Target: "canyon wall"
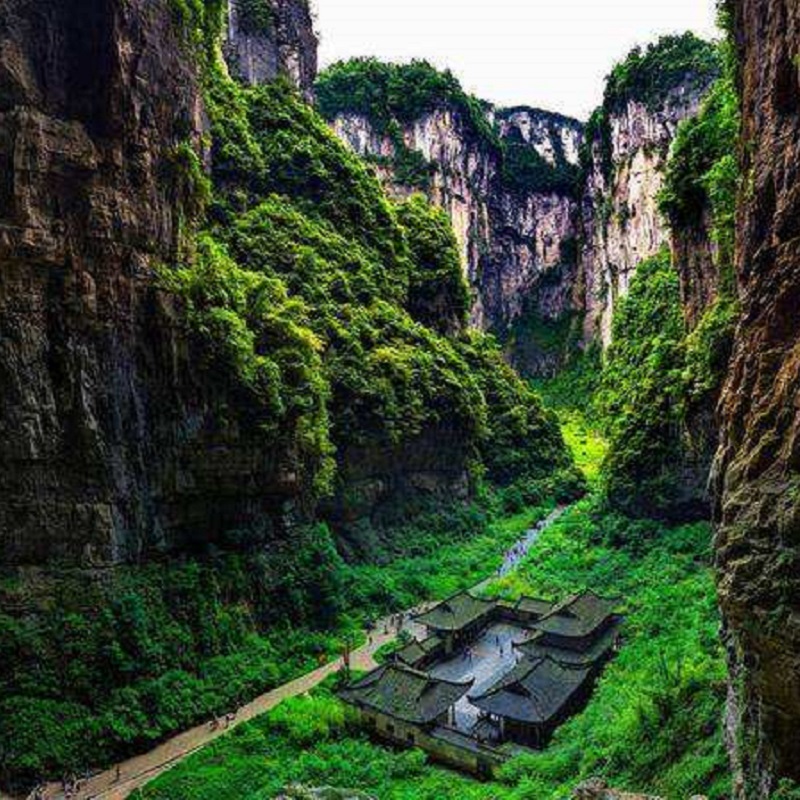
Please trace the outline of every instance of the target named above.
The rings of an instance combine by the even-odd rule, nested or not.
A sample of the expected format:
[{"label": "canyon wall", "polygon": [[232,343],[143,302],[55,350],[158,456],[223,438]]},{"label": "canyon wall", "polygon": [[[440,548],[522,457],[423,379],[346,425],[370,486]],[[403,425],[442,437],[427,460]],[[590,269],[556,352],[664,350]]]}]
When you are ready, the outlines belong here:
[{"label": "canyon wall", "polygon": [[[206,153],[210,116],[221,111],[204,105],[198,74],[202,31],[191,7],[164,2],[104,0],[89,13],[85,0],[11,0],[0,7],[0,373],[0,565],[102,566],[137,561],[158,553],[289,540],[293,524],[315,517],[317,464],[302,448],[301,438],[273,421],[265,425],[263,397],[220,366],[214,348],[227,345],[225,326],[210,343],[194,328],[186,296],[167,288],[167,266],[183,262],[193,219],[202,211],[204,169],[226,157],[216,149]],[[338,442],[338,495],[325,507],[331,521],[344,526],[392,517],[412,495],[463,497],[471,490],[467,469],[477,446],[477,432],[439,424],[437,419],[389,442],[377,429],[373,448],[350,447],[349,429]],[[260,49],[259,63],[275,64],[304,91],[310,91],[317,46],[306,3],[277,0],[270,8],[270,34],[246,47]],[[360,191],[359,230],[367,238],[370,224],[396,225],[380,189],[304,105],[294,102],[292,124],[311,126],[312,145],[330,162],[335,190],[354,182]],[[547,423],[547,446],[564,453],[555,425]],[[465,173],[479,183],[481,166],[468,167],[477,156],[464,152]],[[451,189],[454,204],[471,189],[467,182]],[[228,51],[232,73],[242,68],[238,53]],[[262,73],[250,70],[243,79],[260,81]],[[254,178],[246,166],[242,181]],[[396,298],[396,314],[406,313]]]},{"label": "canyon wall", "polygon": [[[546,291],[547,278],[559,270],[563,262],[561,243],[575,238],[577,203],[571,193],[560,188],[537,190],[508,186],[503,178],[503,163],[498,143],[482,138],[462,111],[443,105],[402,126],[399,139],[381,130],[366,114],[340,113],[331,122],[336,133],[356,152],[372,162],[391,193],[403,197],[420,190],[449,214],[460,246],[464,269],[475,295],[471,318],[473,326],[504,332],[523,312],[529,298],[541,288],[541,305],[548,315],[558,316],[571,306],[571,289],[561,281],[559,291]],[[497,125],[500,137],[536,151],[551,167],[559,161],[576,167],[582,126],[575,120],[525,107],[503,112],[489,112],[489,120]],[[428,168],[429,181],[410,185],[395,166],[399,148],[420,154]]]},{"label": "canyon wall", "polygon": [[232,73],[246,84],[255,85],[283,76],[288,77],[310,100],[317,71],[317,37],[314,31],[309,0],[227,0],[227,29],[223,49],[225,59]]},{"label": "canyon wall", "polygon": [[581,207],[581,276],[586,340],[598,339],[605,348],[611,342],[611,323],[618,298],[627,294],[630,282],[640,261],[655,254],[669,242],[669,231],[658,209],[658,196],[663,184],[663,169],[679,123],[697,112],[706,85],[681,85],[672,91],[655,108],[636,98],[628,99],[623,108],[609,112],[602,123],[603,129],[587,145],[590,155]]},{"label": "canyon wall", "polygon": [[[4,565],[53,562],[93,565],[133,559],[146,550],[190,544],[197,535],[213,540],[230,528],[257,528],[263,533],[280,523],[286,503],[302,492],[302,472],[290,451],[265,447],[246,399],[221,380],[208,379],[176,298],[158,290],[153,267],[177,255],[182,224],[191,213],[177,156],[184,142],[196,147],[203,132],[203,115],[193,63],[167,3],[103,1],[89,12],[85,2],[10,0],[0,8],[0,316],[0,560]],[[232,408],[224,421],[215,409]]]},{"label": "canyon wall", "polygon": [[[634,51],[622,65],[634,76],[619,97],[608,94],[586,128],[574,119],[531,108],[494,109],[473,99],[470,106],[460,88],[432,97],[424,114],[392,109],[392,92],[382,104],[350,98],[369,96],[364,85],[378,87],[374,62],[353,61],[322,74],[326,110],[336,133],[356,152],[371,162],[390,191],[402,196],[421,190],[449,213],[459,241],[464,269],[475,294],[471,324],[496,332],[506,343],[510,359],[521,371],[539,376],[556,372],[571,346],[599,341],[606,348],[611,340],[611,321],[618,298],[626,294],[638,263],[670,243],[670,232],[657,206],[668,154],[679,123],[697,112],[701,99],[718,72],[712,47],[689,35],[665,39],[646,52]],[[664,92],[641,89],[658,82],[657,58],[681,63],[668,76],[670,82]],[[675,231],[675,253],[689,258],[687,277],[702,256],[689,244],[679,254],[682,232]],[[687,304],[707,288],[687,283]],[[380,65],[402,77],[404,69],[425,70],[419,63],[408,68]],[[474,120],[478,107],[485,127]]]},{"label": "canyon wall", "polygon": [[738,0],[729,4],[735,15],[735,38],[739,50],[743,116],[742,151],[745,185],[740,199],[736,251],[736,272],[742,308],[730,371],[721,401],[722,435],[715,470],[717,532],[716,547],[720,598],[731,665],[729,724],[737,774],[737,796],[765,799],[777,790],[781,778],[800,780],[800,738],[797,727],[800,716],[800,522],[798,440],[800,425],[800,329],[797,324],[800,295],[800,85],[796,55],[800,49],[800,6],[796,0]]}]

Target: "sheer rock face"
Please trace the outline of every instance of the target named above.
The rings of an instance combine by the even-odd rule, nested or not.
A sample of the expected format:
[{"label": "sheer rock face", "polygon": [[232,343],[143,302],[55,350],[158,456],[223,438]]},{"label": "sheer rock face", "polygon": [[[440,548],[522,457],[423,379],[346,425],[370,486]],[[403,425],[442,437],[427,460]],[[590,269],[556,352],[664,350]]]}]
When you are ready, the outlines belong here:
[{"label": "sheer rock face", "polygon": [[[214,385],[200,376],[199,359],[173,298],[154,289],[153,267],[175,254],[182,200],[172,158],[176,144],[201,138],[202,114],[193,66],[173,25],[169,4],[140,0],[6,0],[0,8],[0,385],[0,564],[111,563],[132,559],[147,550],[191,543],[199,535],[211,539],[231,528],[270,527],[299,488],[291,454],[259,449],[245,402],[224,384]],[[229,404],[242,410],[222,423],[213,409]]]},{"label": "sheer rock face", "polygon": [[586,181],[581,210],[583,238],[581,264],[584,299],[586,340],[599,339],[605,348],[611,341],[611,323],[618,299],[626,295],[639,262],[657,253],[669,240],[668,230],[658,210],[657,198],[663,184],[663,169],[679,123],[697,112],[703,91],[681,87],[672,92],[660,108],[654,110],[637,101],[630,100],[624,110],[610,116],[610,164],[604,169],[603,147],[598,139],[592,143],[592,162]]},{"label": "sheer rock face", "polygon": [[[657,110],[633,100],[620,112],[610,116],[610,161],[604,170],[601,141],[592,142],[593,157],[580,200],[557,192],[511,192],[499,179],[499,155],[472,135],[456,112],[439,109],[406,126],[402,133],[406,147],[419,152],[434,166],[430,197],[449,212],[460,244],[466,273],[476,292],[472,324],[503,333],[527,310],[544,320],[557,320],[570,311],[585,313],[584,342],[599,339],[605,347],[611,342],[611,320],[618,298],[626,294],[638,263],[669,243],[669,233],[656,205],[668,152],[679,122],[697,112],[704,88],[678,87]],[[511,142],[528,144],[553,164],[561,152],[571,164],[577,164],[584,130],[578,121],[535,109],[517,108],[499,112],[493,117],[501,136]],[[396,146],[363,116],[343,113],[333,123],[336,133],[358,153],[379,162],[377,167],[385,183],[401,197],[413,190],[399,183],[390,166]],[[564,255],[580,238],[583,244],[577,257]],[[704,293],[712,292],[711,287],[700,286]],[[544,371],[556,365],[543,364]]]},{"label": "sheer rock face", "polygon": [[317,42],[308,0],[264,0],[267,11],[268,26],[264,26],[257,15],[253,18],[253,1],[228,0],[228,29],[224,49],[225,59],[233,73],[244,82],[251,85],[261,84],[282,75],[288,77],[310,100],[317,71]]},{"label": "sheer rock face", "polygon": [[[176,25],[167,0],[8,0],[0,4],[0,461],[0,565],[64,565],[92,567],[136,561],[162,551],[189,551],[209,545],[266,544],[291,537],[291,524],[309,511],[312,494],[299,454],[262,432],[253,397],[207,366],[207,349],[193,336],[179,299],[157,288],[156,267],[176,259],[185,196],[175,147],[190,141],[199,152],[205,127],[194,56]],[[348,453],[341,470],[357,492],[370,481],[372,501],[342,513],[364,518],[398,504],[412,493],[462,492],[467,481],[463,438],[430,430],[423,441],[385,453],[374,463]],[[315,40],[309,36],[301,46],[305,65],[315,63]],[[272,4],[276,18],[301,4]],[[424,464],[415,453],[429,453]]]},{"label": "sheer rock face", "polygon": [[[575,237],[577,204],[570,196],[553,192],[510,192],[501,184],[499,155],[495,148],[477,138],[459,112],[443,107],[425,115],[404,127],[402,134],[406,148],[419,152],[432,167],[428,197],[448,212],[458,240],[465,272],[476,293],[471,324],[486,329],[505,330],[522,312],[527,300],[561,264],[561,242]],[[577,121],[530,109],[517,109],[504,116],[499,126],[502,134],[528,143],[549,160],[554,159],[555,147],[561,147],[566,157],[576,163],[581,126]],[[354,114],[340,114],[333,122],[335,133],[357,153],[377,162],[378,171],[391,193],[404,198],[414,190],[400,182],[390,166],[396,147],[390,137],[378,132],[368,118]],[[549,314],[560,315],[572,302],[571,286],[565,285],[561,291],[547,292]]]},{"label": "sheer rock face", "polygon": [[743,312],[736,336],[731,369],[721,400],[722,437],[715,468],[717,534],[716,547],[720,597],[729,649],[732,676],[729,721],[739,797],[767,797],[782,777],[800,778],[800,516],[800,327],[797,323],[800,304],[800,79],[796,57],[800,49],[800,4],[795,0],[735,0],[734,7],[743,96],[743,159],[748,188],[741,199],[737,229],[736,269]]},{"label": "sheer rock face", "polygon": [[693,331],[701,319],[704,312],[714,304],[719,291],[720,271],[717,263],[718,255],[718,248],[711,236],[711,219],[710,212],[707,208],[692,227],[670,231],[670,243],[673,261],[679,273],[681,293],[681,303],[688,329]]},{"label": "sheer rock face", "polygon": [[531,145],[539,155],[552,164],[557,164],[559,150],[570,164],[578,164],[579,152],[583,137],[583,126],[577,120],[557,114],[527,107],[517,107],[502,111],[498,115],[497,122],[501,137]]}]

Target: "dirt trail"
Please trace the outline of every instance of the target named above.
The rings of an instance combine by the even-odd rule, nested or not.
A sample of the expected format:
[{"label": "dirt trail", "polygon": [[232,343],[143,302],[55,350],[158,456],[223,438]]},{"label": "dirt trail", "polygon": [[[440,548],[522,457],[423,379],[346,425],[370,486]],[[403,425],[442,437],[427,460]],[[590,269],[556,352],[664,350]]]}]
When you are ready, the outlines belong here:
[{"label": "dirt trail", "polygon": [[[116,766],[80,782],[79,790],[71,795],[74,800],[124,800],[134,791],[243,722],[265,713],[286,699],[307,693],[329,676],[344,668],[340,658],[260,696],[238,709],[234,720],[226,727],[223,721],[215,730],[205,723],[183,732],[164,742],[148,752],[120,763],[118,775]],[[558,508],[536,526],[528,530],[518,544],[504,555],[504,560],[498,572],[475,586],[474,590],[485,587],[497,574],[505,575],[512,571],[535,544],[540,534],[565,512],[566,508]],[[373,656],[380,647],[395,640],[398,628],[391,626],[391,617],[379,622],[371,640],[351,653],[351,666],[358,670],[368,670],[377,666]],[[42,796],[43,800],[64,800],[65,796],[60,783],[54,783],[47,786]],[[419,625],[406,621],[403,628],[414,634],[420,633]],[[1,793],[0,800],[16,800]]]}]

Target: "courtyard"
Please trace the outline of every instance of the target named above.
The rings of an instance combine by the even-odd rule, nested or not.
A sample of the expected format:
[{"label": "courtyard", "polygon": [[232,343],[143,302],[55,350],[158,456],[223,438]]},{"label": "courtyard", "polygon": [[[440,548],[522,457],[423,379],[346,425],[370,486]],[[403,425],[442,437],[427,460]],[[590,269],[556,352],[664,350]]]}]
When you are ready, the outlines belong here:
[{"label": "courtyard", "polygon": [[[531,632],[520,626],[506,622],[498,622],[490,625],[465,649],[431,666],[429,673],[431,677],[450,681],[463,682],[474,680],[471,693],[479,694],[489,689],[495,682],[513,669],[521,657],[520,653],[514,647],[514,643],[529,639]],[[471,703],[468,695],[464,695],[454,706],[453,726],[462,733],[471,734],[478,720],[480,713],[479,709]]]}]

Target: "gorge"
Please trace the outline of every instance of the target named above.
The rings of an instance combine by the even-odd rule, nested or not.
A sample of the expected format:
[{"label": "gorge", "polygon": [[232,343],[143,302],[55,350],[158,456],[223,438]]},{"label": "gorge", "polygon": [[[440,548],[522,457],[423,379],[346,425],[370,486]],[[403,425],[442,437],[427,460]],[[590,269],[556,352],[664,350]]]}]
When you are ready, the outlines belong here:
[{"label": "gorge", "polygon": [[317,36],[308,0],[1,0],[0,5],[0,657],[0,789],[22,797],[37,784],[113,765],[349,651],[368,622],[486,580],[508,547],[556,507],[569,506],[513,574],[494,576],[492,596],[562,598],[590,587],[624,600],[626,646],[601,679],[592,701],[541,751],[519,755],[490,784],[450,776],[415,752],[387,752],[354,728],[328,686],[243,726],[153,783],[144,798],[315,796],[317,786],[381,797],[563,798],[592,776],[620,789],[672,796],[792,798],[800,791],[796,424],[797,151],[800,134],[800,8],[794,0],[726,0],[720,4],[721,42],[710,44],[687,32],[637,48],[611,68],[601,104],[587,122],[527,106],[499,108],[466,93],[454,76],[421,61],[400,65],[363,57],[317,70]]}]

